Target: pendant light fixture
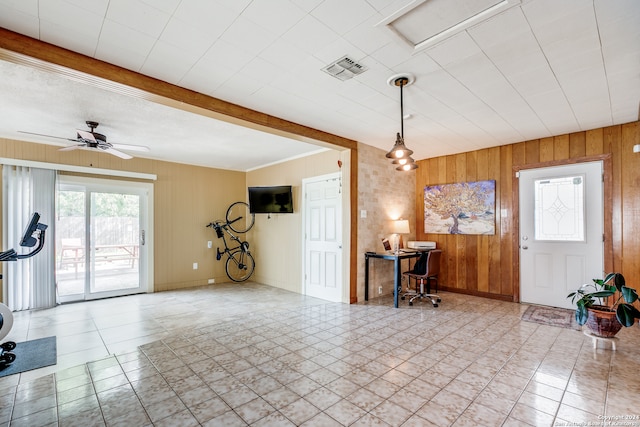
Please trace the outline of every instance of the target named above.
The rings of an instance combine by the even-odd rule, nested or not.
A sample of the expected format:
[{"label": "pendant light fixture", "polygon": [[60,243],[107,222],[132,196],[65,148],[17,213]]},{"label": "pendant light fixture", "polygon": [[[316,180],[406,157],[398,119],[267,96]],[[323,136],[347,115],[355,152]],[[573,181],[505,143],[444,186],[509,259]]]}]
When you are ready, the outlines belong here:
[{"label": "pendant light fixture", "polygon": [[415,80],[411,75],[396,75],[388,79],[387,84],[400,87],[400,102],[401,124],[401,132],[397,134],[395,143],[393,147],[386,155],[387,158],[392,159],[392,164],[399,166],[395,170],[402,171],[409,171],[415,169],[418,167],[413,158],[410,157],[413,152],[412,150],[408,149],[404,143],[404,121],[403,98],[403,87],[410,84]]}]

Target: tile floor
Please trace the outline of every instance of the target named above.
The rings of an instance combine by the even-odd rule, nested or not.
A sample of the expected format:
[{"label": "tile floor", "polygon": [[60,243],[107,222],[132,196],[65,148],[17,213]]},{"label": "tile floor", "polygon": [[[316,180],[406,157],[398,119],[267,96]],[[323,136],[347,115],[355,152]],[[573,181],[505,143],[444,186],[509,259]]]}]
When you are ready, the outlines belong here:
[{"label": "tile floor", "polygon": [[57,366],[0,378],[0,425],[23,426],[368,426],[517,426],[606,425],[602,416],[628,417],[626,425],[640,426],[640,332],[637,327],[621,330],[617,351],[592,347],[591,340],[580,332],[520,321],[520,316],[527,306],[444,292],[438,309],[425,302],[394,309],[389,296],[358,305],[331,303],[253,283],[223,285],[67,305],[48,310],[17,313],[11,339],[19,341],[57,335],[59,358]]}]

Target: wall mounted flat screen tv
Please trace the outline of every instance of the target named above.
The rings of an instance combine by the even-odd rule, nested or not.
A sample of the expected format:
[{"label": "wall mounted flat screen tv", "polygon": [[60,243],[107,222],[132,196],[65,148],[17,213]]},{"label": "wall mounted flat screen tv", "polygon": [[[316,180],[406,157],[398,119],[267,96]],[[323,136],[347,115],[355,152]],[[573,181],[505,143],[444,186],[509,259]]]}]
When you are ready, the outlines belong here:
[{"label": "wall mounted flat screen tv", "polygon": [[269,214],[284,213],[293,213],[293,207],[292,188],[289,184],[284,186],[274,186],[252,187],[248,187],[249,202],[250,212],[256,214],[265,213]]}]

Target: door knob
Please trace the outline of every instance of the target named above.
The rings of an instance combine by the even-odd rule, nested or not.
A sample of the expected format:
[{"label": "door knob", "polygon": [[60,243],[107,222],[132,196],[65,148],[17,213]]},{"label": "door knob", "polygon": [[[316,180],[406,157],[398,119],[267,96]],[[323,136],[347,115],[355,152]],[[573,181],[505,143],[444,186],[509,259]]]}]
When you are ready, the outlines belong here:
[{"label": "door knob", "polygon": [[523,251],[524,250],[527,250],[528,248],[528,246],[522,246]]}]

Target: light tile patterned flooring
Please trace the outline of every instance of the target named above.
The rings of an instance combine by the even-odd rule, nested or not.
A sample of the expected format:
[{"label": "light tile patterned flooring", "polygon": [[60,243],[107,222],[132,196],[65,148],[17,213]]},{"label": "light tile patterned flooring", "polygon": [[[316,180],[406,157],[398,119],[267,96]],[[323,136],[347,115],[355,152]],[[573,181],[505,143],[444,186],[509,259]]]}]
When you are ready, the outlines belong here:
[{"label": "light tile patterned flooring", "polygon": [[[23,426],[323,426],[497,426],[601,425],[603,416],[640,417],[640,332],[637,327],[622,330],[616,351],[592,347],[591,340],[578,331],[522,322],[519,316],[528,306],[444,292],[440,307],[434,308],[426,302],[394,309],[390,297],[355,305],[330,303],[254,283],[217,285],[187,290],[126,297],[61,306],[54,309],[17,313],[11,338],[17,341],[57,335],[59,365],[0,379],[0,425]],[[628,425],[640,426],[637,418]]]}]

